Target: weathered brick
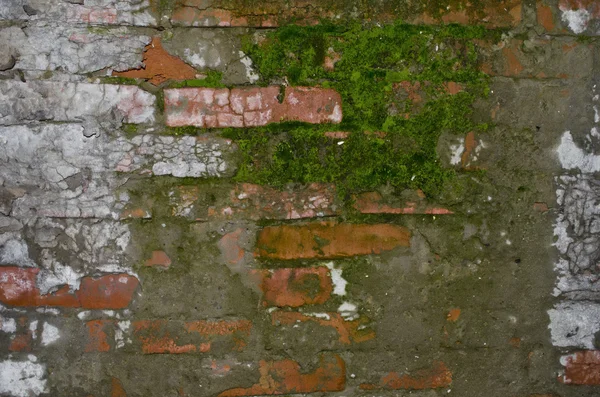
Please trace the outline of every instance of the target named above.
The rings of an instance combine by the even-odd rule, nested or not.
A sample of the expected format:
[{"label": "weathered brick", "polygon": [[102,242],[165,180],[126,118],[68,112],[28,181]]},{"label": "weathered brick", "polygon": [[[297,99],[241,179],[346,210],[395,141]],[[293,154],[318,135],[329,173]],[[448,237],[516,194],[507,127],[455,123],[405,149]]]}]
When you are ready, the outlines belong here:
[{"label": "weathered brick", "polygon": [[127,397],[127,394],[120,380],[114,377],[113,377],[111,381],[112,390],[111,391],[111,397]]},{"label": "weathered brick", "polygon": [[190,321],[186,322],[161,320],[143,320],[132,323],[134,337],[141,345],[142,352],[146,354],[158,354],[205,353],[211,351],[213,344],[225,345],[227,350],[240,350],[245,347],[252,328],[252,322],[245,320],[229,321],[225,320],[215,321]]},{"label": "weathered brick", "polygon": [[454,212],[442,207],[438,207],[428,204],[424,199],[420,198],[414,201],[407,201],[399,203],[385,200],[379,192],[368,192],[356,196],[354,206],[359,212],[366,214],[423,214],[442,215],[451,214]]},{"label": "weathered brick", "polygon": [[580,385],[600,385],[600,351],[594,350],[589,350],[585,351],[578,351],[571,355],[564,357],[561,361],[565,367],[564,375],[559,378],[560,382],[567,384]]},{"label": "weathered brick", "polygon": [[434,16],[427,12],[408,19],[411,23],[438,24],[442,23],[447,24],[483,25],[489,28],[510,27],[514,27],[521,23],[522,15],[522,5],[520,0],[502,0],[498,1],[488,0],[469,7],[469,2],[466,8],[463,4],[459,9],[449,6],[444,10],[440,10],[440,15]]},{"label": "weathered brick", "polygon": [[322,19],[347,19],[359,14],[364,20],[388,23],[400,18],[410,23],[423,24],[457,23],[462,24],[481,24],[490,28],[515,26],[521,22],[521,0],[486,1],[472,5],[461,5],[459,9],[440,7],[436,12],[426,3],[411,4],[407,7],[398,7],[398,3],[390,0],[364,4],[325,2],[308,2],[304,0],[294,0],[283,3],[277,2],[264,2],[259,5],[252,3],[252,7],[241,5],[232,10],[228,2],[221,0],[185,0],[177,5],[171,19],[172,23],[186,26],[225,27],[275,27],[291,22],[302,25],[316,24]]},{"label": "weathered brick", "polygon": [[330,298],[333,290],[333,284],[327,267],[311,267],[307,268],[287,268],[271,270],[266,270],[258,271],[262,277],[260,288],[263,292],[263,303],[265,306],[292,307],[297,307],[309,304],[323,304]]},{"label": "weathered brick", "polygon": [[554,33],[568,33],[572,32],[576,34],[598,35],[598,28],[600,25],[600,4],[595,0],[559,0],[558,5],[554,2],[547,0],[537,1],[537,11],[538,23],[544,27],[547,31]]},{"label": "weathered brick", "polygon": [[302,225],[287,225],[266,227],[261,230],[258,236],[256,255],[261,258],[272,259],[338,258],[359,255],[377,254],[399,247],[408,247],[410,243],[410,233],[405,227],[387,224],[342,224],[334,222],[321,222]]},{"label": "weathered brick", "polygon": [[154,37],[151,42],[145,49],[143,59],[143,67],[122,72],[113,72],[113,76],[118,76],[132,78],[139,78],[148,80],[151,84],[158,85],[168,80],[183,80],[196,78],[198,75],[195,69],[180,59],[170,54],[163,48],[159,37]]},{"label": "weathered brick", "polygon": [[392,372],[382,378],[378,383],[372,384],[364,383],[359,386],[363,390],[402,390],[400,389],[413,390],[431,389],[447,387],[452,383],[452,373],[443,362],[435,362],[431,368],[418,370],[410,374],[400,374],[396,372]]},{"label": "weathered brick", "polygon": [[240,387],[221,392],[218,397],[230,397],[287,394],[341,391],[345,389],[346,374],[345,363],[339,355],[331,354],[319,356],[319,366],[311,372],[303,373],[301,366],[293,360],[267,361],[261,361],[259,365],[260,379],[256,384],[247,388]]},{"label": "weathered brick", "polygon": [[276,326],[282,325],[295,326],[299,323],[312,322],[316,323],[324,327],[330,327],[335,329],[339,336],[339,342],[345,345],[364,342],[375,338],[375,331],[365,326],[369,319],[363,318],[349,321],[345,319],[338,313],[332,312],[322,313],[318,315],[313,315],[296,312],[276,311],[272,313],[272,324]]},{"label": "weathered brick", "polygon": [[280,190],[264,186],[246,183],[237,185],[227,193],[220,191],[214,195],[219,205],[207,205],[206,194],[197,186],[180,186],[169,192],[169,203],[172,215],[184,217],[193,220],[213,220],[241,218],[255,220],[265,219],[284,220],[300,219],[322,217],[337,215],[338,209],[335,199],[335,187],[331,185],[314,183],[300,189],[288,190]]},{"label": "weathered brick", "polygon": [[264,126],[270,123],[285,121],[300,121],[310,123],[339,123],[342,119],[341,97],[338,93],[331,89],[308,87],[286,87],[283,103],[278,101],[279,87],[272,86],[262,88],[256,87],[227,89],[229,88],[186,88],[165,90],[165,104],[166,124],[172,127],[183,126],[192,126],[210,128]]},{"label": "weathered brick", "polygon": [[149,266],[167,268],[170,266],[172,262],[168,255],[164,251],[160,250],[154,250],[152,254],[151,258],[147,260],[144,264],[145,266]]},{"label": "weathered brick", "polygon": [[114,324],[114,320],[105,320],[100,319],[86,322],[87,332],[87,343],[85,349],[86,352],[108,352],[110,349],[110,344],[108,343],[108,339],[107,330],[111,328]]},{"label": "weathered brick", "polygon": [[537,38],[525,40],[517,39],[511,39],[497,44],[493,44],[479,40],[475,41],[479,51],[482,71],[494,76],[537,78],[581,78],[590,75],[593,62],[592,54],[586,44],[580,43],[568,37],[562,38]]},{"label": "weathered brick", "polygon": [[139,283],[136,277],[125,274],[109,274],[97,278],[89,277],[83,277],[80,282],[80,288],[75,291],[70,291],[68,286],[63,287],[54,293],[42,295],[36,284],[36,276],[40,269],[35,268],[23,268],[6,266],[0,268],[0,301],[5,304],[18,307],[41,306],[74,307],[89,309],[122,309],[128,306]]}]

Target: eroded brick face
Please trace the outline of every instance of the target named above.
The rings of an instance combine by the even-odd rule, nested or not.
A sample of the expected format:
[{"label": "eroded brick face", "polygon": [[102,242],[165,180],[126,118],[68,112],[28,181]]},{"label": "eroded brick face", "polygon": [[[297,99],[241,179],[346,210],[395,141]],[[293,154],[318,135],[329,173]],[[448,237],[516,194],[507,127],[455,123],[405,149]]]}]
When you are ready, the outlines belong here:
[{"label": "eroded brick face", "polygon": [[377,254],[400,247],[410,247],[410,232],[405,228],[399,226],[384,224],[375,225],[357,224],[341,224],[333,222],[323,222],[321,223],[313,223],[300,226],[287,226],[267,227],[261,230],[257,239],[257,256],[262,258],[283,259],[335,258],[362,255]]},{"label": "eroded brick face", "polygon": [[167,125],[172,127],[183,126],[192,126],[208,128],[217,128],[232,127],[236,128],[262,126],[272,123],[287,121],[298,121],[315,124],[324,123],[340,123],[342,119],[342,107],[340,95],[333,90],[310,87],[292,87],[285,89],[283,103],[279,103],[280,88],[274,86],[262,88],[235,88],[231,89],[195,88],[171,89],[165,90],[165,108]]}]

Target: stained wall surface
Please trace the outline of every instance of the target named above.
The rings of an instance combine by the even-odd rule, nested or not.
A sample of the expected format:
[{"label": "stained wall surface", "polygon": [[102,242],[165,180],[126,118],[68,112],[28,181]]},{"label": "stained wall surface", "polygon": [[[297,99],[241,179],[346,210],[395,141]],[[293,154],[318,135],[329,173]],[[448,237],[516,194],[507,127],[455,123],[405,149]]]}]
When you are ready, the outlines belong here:
[{"label": "stained wall surface", "polygon": [[578,397],[600,395],[600,158],[599,62],[600,0],[505,0],[365,1],[317,0],[0,0],[0,396],[47,396],[339,396]]}]

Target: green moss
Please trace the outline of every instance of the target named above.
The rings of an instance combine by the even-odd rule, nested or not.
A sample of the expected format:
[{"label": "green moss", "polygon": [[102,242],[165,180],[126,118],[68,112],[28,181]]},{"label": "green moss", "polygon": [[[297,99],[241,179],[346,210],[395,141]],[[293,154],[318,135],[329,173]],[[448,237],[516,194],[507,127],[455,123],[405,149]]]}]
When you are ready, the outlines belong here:
[{"label": "green moss", "polygon": [[129,85],[137,85],[139,84],[139,80],[133,78],[114,76],[108,76],[104,77],[99,77],[100,83],[107,84]]},{"label": "green moss", "polygon": [[122,125],[122,130],[126,137],[131,138],[132,138],[138,134],[139,126],[136,124],[126,123]]},{"label": "green moss", "polygon": [[[498,33],[478,27],[451,25],[438,27],[397,24],[368,28],[358,24],[341,26],[324,22],[316,26],[285,26],[268,34],[260,44],[244,42],[244,51],[252,58],[262,77],[261,84],[266,85],[285,77],[291,85],[315,85],[334,88],[342,96],[344,117],[342,125],[312,125],[289,123],[251,129],[225,131],[224,135],[235,140],[242,151],[242,162],[235,179],[280,187],[290,183],[335,182],[344,194],[388,185],[398,189],[419,188],[431,195],[438,195],[446,181],[453,178],[455,171],[442,168],[436,153],[437,142],[442,130],[462,134],[478,128],[471,120],[472,104],[477,97],[485,96],[489,90],[487,76],[479,71],[477,52],[473,39],[495,39]],[[406,82],[427,100],[413,102],[397,83]],[[330,51],[341,56],[333,71],[322,66]],[[351,134],[342,142],[325,136],[325,131],[345,131]],[[464,89],[456,95],[446,94],[446,82],[458,82]]]},{"label": "green moss", "polygon": [[215,71],[208,71],[206,77],[202,79],[195,79],[173,82],[169,84],[169,88],[199,87],[218,88],[223,88],[227,87],[222,83],[222,73]]}]

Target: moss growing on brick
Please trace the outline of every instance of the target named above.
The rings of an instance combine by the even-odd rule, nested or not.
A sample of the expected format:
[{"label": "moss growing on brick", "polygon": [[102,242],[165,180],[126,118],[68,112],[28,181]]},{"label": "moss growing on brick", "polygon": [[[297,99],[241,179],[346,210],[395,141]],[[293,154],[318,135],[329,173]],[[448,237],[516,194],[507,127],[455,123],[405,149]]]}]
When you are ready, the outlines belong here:
[{"label": "moss growing on brick", "polygon": [[[488,78],[478,68],[476,48],[472,40],[493,38],[497,33],[478,27],[449,26],[437,27],[398,24],[369,28],[358,24],[342,26],[324,23],[317,26],[286,26],[272,32],[259,44],[246,42],[243,49],[253,60],[262,77],[264,86],[285,79],[292,85],[332,87],[342,95],[344,118],[342,124],[314,126],[289,123],[251,129],[226,131],[225,135],[235,140],[240,147],[243,157],[237,180],[282,187],[286,183],[335,182],[343,193],[369,190],[384,184],[398,189],[418,187],[430,195],[437,195],[445,182],[453,177],[455,171],[442,168],[436,153],[437,142],[442,130],[463,134],[478,127],[470,119],[472,102],[478,97],[488,95]],[[418,102],[397,96],[406,82],[416,84],[428,100],[419,103],[419,111],[413,111]],[[342,131],[351,133],[343,141],[325,137],[325,131]],[[332,70],[324,67],[326,57],[341,57]],[[449,81],[461,87],[458,93],[449,93],[446,85]]]}]

